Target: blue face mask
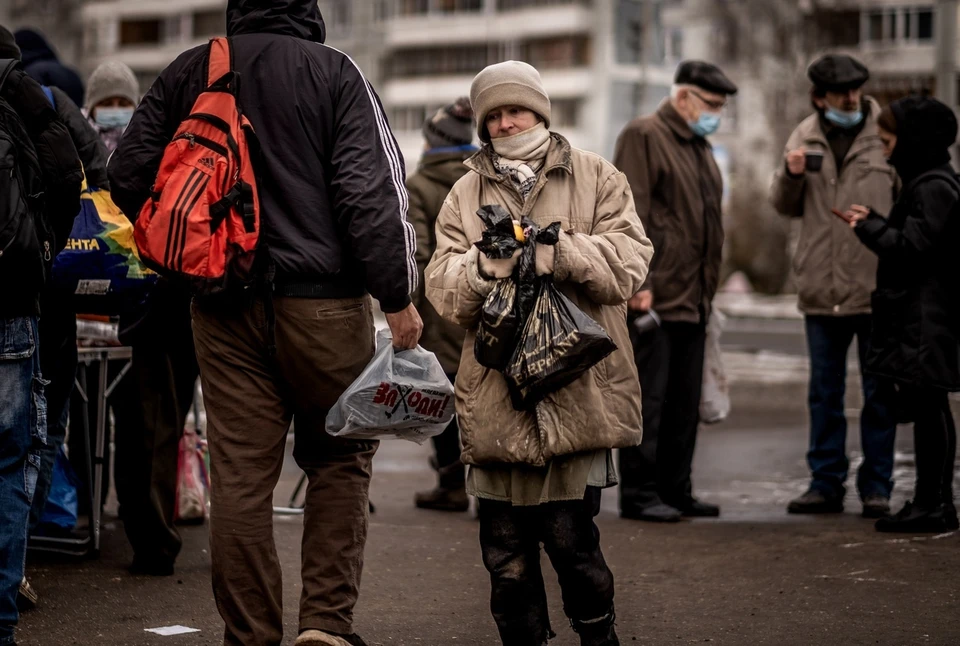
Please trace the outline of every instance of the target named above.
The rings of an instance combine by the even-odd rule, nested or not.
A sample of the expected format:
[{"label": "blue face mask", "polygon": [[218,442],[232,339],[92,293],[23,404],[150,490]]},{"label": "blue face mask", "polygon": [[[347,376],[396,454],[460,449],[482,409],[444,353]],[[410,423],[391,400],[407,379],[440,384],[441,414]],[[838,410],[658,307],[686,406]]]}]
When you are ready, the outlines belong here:
[{"label": "blue face mask", "polygon": [[836,126],[846,129],[852,128],[860,124],[863,119],[863,114],[862,110],[858,110],[851,112],[842,111],[831,107],[825,111],[825,118]]},{"label": "blue face mask", "polygon": [[125,128],[131,120],[134,113],[134,108],[130,107],[97,107],[95,113],[95,122],[101,127],[106,129]]},{"label": "blue face mask", "polygon": [[703,137],[711,135],[717,131],[720,125],[721,120],[721,116],[718,114],[702,112],[698,120],[688,124],[696,136]]}]

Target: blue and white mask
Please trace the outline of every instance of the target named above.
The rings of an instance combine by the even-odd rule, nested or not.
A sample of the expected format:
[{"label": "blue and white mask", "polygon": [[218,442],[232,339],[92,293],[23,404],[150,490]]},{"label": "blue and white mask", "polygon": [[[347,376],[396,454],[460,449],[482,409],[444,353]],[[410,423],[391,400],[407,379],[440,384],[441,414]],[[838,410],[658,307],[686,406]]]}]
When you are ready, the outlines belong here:
[{"label": "blue and white mask", "polygon": [[105,129],[122,129],[126,127],[131,120],[134,113],[134,108],[130,107],[97,107],[95,113],[95,121],[97,125]]},{"label": "blue and white mask", "polygon": [[694,134],[700,137],[705,137],[714,134],[719,128],[721,121],[721,115],[707,112],[701,112],[700,116],[697,121],[689,123],[688,124]]},{"label": "blue and white mask", "polygon": [[837,108],[829,107],[824,114],[825,118],[833,124],[841,128],[847,129],[855,127],[860,124],[864,117],[862,109],[849,112],[836,109]]}]

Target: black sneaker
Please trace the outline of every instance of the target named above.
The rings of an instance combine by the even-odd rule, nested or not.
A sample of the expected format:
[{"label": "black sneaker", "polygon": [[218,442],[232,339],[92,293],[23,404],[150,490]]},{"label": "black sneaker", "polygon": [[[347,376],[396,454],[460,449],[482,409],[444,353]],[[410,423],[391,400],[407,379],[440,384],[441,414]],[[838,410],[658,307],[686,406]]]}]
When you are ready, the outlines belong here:
[{"label": "black sneaker", "polygon": [[889,498],[878,494],[873,494],[864,498],[862,502],[863,506],[862,515],[864,518],[877,519],[886,517],[890,512],[890,507]]},{"label": "black sneaker", "polygon": [[793,514],[821,514],[842,513],[844,509],[843,501],[842,497],[837,496],[829,497],[819,490],[811,489],[804,494],[790,502],[787,509],[788,513]]},{"label": "black sneaker", "polygon": [[952,517],[946,505],[942,504],[932,507],[922,507],[909,500],[897,514],[879,519],[876,523],[875,527],[877,531],[891,533],[940,533],[956,530],[956,516]]},{"label": "black sneaker", "polygon": [[621,518],[651,522],[670,523],[680,522],[682,519],[682,514],[680,510],[663,503],[658,503],[645,507],[637,507],[629,505],[622,507],[620,514]]}]

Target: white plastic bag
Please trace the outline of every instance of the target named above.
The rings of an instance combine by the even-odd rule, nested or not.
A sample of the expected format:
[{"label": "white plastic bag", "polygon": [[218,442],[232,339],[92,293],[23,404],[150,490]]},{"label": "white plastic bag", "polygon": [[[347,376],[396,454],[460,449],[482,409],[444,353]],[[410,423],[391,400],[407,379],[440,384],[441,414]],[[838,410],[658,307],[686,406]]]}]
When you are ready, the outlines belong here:
[{"label": "white plastic bag", "polygon": [[377,334],[377,348],[375,356],[357,379],[343,394],[327,416],[326,429],[329,434],[338,437],[363,440],[404,439],[420,444],[444,431],[455,414],[454,389],[435,355],[418,346],[414,350],[395,351],[388,330]]},{"label": "white plastic bag", "polygon": [[706,333],[706,342],[701,401],[700,406],[700,421],[706,424],[713,424],[721,422],[728,417],[731,406],[729,388],[724,367],[720,344],[720,339],[725,320],[725,316],[719,311],[714,309],[708,322]]},{"label": "white plastic bag", "polygon": [[205,518],[207,509],[207,496],[208,484],[206,479],[202,456],[202,449],[196,433],[193,429],[186,428],[179,444],[178,475],[174,515],[177,522],[197,522],[202,523]]}]

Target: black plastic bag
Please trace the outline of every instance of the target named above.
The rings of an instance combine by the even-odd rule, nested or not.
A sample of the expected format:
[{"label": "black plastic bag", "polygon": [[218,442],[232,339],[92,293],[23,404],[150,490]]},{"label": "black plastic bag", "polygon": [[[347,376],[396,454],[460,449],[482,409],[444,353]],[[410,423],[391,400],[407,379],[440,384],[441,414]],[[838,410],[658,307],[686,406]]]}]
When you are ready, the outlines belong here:
[{"label": "black plastic bag", "polygon": [[512,216],[501,205],[484,205],[476,212],[486,226],[481,240],[475,243],[476,247],[490,259],[506,259],[512,257],[517,250],[523,247],[523,242],[517,239]]},{"label": "black plastic bag", "polygon": [[509,258],[518,249],[522,249],[517,268],[513,277],[500,280],[485,301],[481,313],[474,349],[475,358],[480,365],[503,372],[516,350],[518,336],[533,308],[538,287],[535,266],[535,243],[555,245],[559,238],[559,222],[543,230],[530,220],[524,219],[522,224],[530,244],[524,244],[516,240],[513,219],[499,204],[481,207],[477,214],[488,225],[483,238],[476,246],[490,258]]},{"label": "black plastic bag", "polygon": [[528,410],[550,394],[570,384],[618,348],[602,327],[587,315],[557,289],[550,277],[538,280],[538,292],[533,310],[527,319],[516,349],[504,374],[509,384],[514,407],[518,410]]},{"label": "black plastic bag", "polygon": [[501,371],[506,367],[516,347],[516,340],[522,324],[516,304],[517,286],[513,279],[508,278],[499,281],[485,301],[482,309],[474,350],[476,360],[482,366]]}]

